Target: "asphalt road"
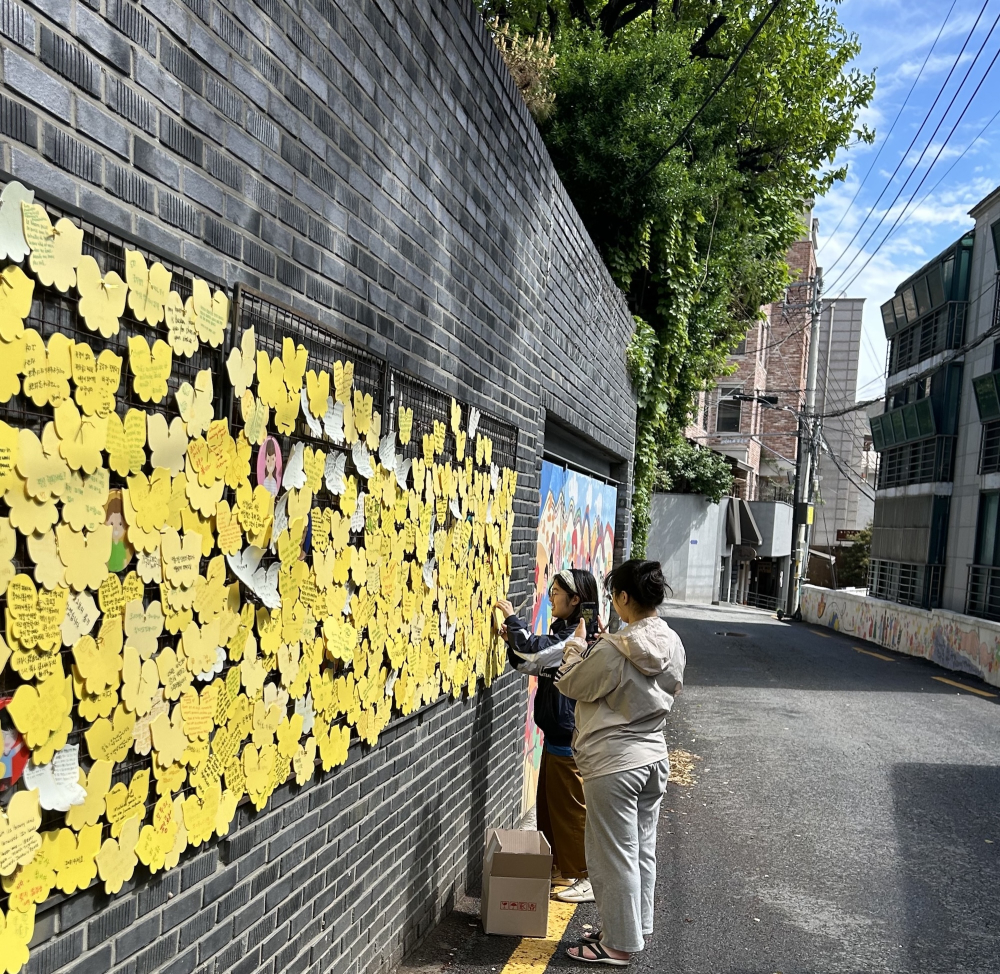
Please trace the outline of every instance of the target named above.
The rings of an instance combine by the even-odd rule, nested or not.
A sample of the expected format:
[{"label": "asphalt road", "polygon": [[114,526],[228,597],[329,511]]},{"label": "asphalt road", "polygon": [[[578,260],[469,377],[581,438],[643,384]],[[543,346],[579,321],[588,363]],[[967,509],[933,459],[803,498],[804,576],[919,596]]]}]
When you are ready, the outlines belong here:
[{"label": "asphalt road", "polygon": [[[669,786],[659,830],[658,929],[630,970],[684,974],[779,974],[884,972],[949,974],[1000,971],[1000,698],[977,695],[934,680],[941,676],[990,694],[996,690],[971,678],[804,624],[783,623],[754,610],[672,604],[666,614],[688,649],[686,685],[668,725],[668,743],[699,755],[694,787]],[[517,942],[510,938],[486,937],[475,925],[475,902],[466,900],[408,968],[474,974],[501,971]],[[566,944],[573,943],[583,923],[597,923],[593,906],[583,906],[568,928]],[[547,970],[578,969],[559,949]]]}]

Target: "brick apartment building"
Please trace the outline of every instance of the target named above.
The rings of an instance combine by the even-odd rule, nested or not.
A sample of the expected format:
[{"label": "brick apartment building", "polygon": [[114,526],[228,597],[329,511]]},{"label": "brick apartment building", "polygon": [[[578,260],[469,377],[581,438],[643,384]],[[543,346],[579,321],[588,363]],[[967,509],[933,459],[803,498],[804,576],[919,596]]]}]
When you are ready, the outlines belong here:
[{"label": "brick apartment building", "polygon": [[[755,604],[774,609],[781,602],[788,582],[791,547],[793,485],[798,453],[798,416],[805,404],[810,342],[810,307],[818,273],[816,257],[818,226],[809,209],[802,218],[808,229],[786,254],[792,280],[781,300],[770,304],[729,357],[735,372],[717,379],[714,387],[699,394],[686,437],[727,457],[734,474],[733,494],[705,518],[673,494],[654,498],[654,555],[671,564],[674,578],[684,575],[687,597]],[[869,523],[873,499],[867,480],[871,459],[863,412],[831,421],[827,450],[820,459],[814,541],[826,551],[809,568],[829,580],[837,539]],[[852,405],[855,400],[863,299],[838,299],[821,305],[816,409],[822,413]],[[694,534],[718,519],[707,540]]]}]

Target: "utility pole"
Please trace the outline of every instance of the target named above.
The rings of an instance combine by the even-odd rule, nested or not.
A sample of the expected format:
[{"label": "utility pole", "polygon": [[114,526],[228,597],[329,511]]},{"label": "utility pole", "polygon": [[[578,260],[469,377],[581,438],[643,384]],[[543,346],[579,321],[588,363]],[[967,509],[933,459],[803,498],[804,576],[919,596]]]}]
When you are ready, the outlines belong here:
[{"label": "utility pole", "polygon": [[801,619],[800,598],[803,575],[808,571],[809,540],[813,518],[813,503],[816,474],[815,454],[819,437],[820,422],[816,419],[815,410],[818,370],[818,358],[822,303],[822,272],[818,268],[813,283],[810,305],[810,343],[807,376],[805,406],[798,423],[798,450],[795,481],[795,500],[793,524],[794,547],[786,613],[796,619]]}]

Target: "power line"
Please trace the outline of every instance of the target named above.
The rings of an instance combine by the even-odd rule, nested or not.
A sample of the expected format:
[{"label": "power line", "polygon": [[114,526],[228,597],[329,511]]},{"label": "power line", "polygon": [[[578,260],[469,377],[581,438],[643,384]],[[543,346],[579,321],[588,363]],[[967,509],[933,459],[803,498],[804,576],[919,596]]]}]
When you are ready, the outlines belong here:
[{"label": "power line", "polygon": [[[956,4],[957,0],[953,0],[932,44],[908,92],[875,156],[860,183],[854,195],[843,212],[837,224],[829,235],[828,242],[833,239],[875,167],[913,93],[924,71]],[[825,246],[821,244],[820,251]]]},{"label": "power line", "polygon": [[[859,256],[889,215],[905,189],[910,177],[915,174],[926,153],[933,144],[933,140],[958,97],[997,25],[1000,21],[1000,14],[998,14],[953,96],[911,172],[890,204],[857,252],[851,259],[830,287],[830,292],[834,291],[847,274],[850,267]],[[946,138],[942,143],[929,167],[925,171],[913,193],[887,234],[871,253],[861,267],[841,291],[845,293],[887,240],[914,199],[938,160],[981,87],[1000,54],[999,48]]]},{"label": "power line", "polygon": [[677,147],[696,121],[735,71],[755,40],[771,17],[776,11],[782,0],[773,0],[770,6],[733,62],[702,104],[674,140],[642,174],[640,180],[646,178],[666,157],[673,149]]},{"label": "power line", "polygon": [[[978,15],[950,69],[936,96],[909,145],[901,157],[885,186],[846,246],[830,266],[831,271],[848,252],[859,235],[868,219],[874,212],[882,198],[890,188],[897,174],[909,155],[925,126],[928,122],[939,100],[943,94],[952,75],[957,67],[964,52],[975,31],[975,30],[987,7],[989,0],[985,0]],[[911,177],[908,176],[900,190],[900,194]],[[926,151],[926,147],[920,158],[921,160]],[[941,120],[947,115],[947,110]],[[919,165],[919,158],[917,164]]]},{"label": "power line", "polygon": [[[887,241],[906,214],[927,177],[931,172],[971,104],[978,93],[1000,55],[1000,48],[998,48],[984,74],[962,112],[942,144],[930,166],[925,172],[910,198],[883,239],[872,252],[843,289],[845,291],[854,283],[871,261],[879,250]],[[1000,22],[1000,13],[993,26]]]}]

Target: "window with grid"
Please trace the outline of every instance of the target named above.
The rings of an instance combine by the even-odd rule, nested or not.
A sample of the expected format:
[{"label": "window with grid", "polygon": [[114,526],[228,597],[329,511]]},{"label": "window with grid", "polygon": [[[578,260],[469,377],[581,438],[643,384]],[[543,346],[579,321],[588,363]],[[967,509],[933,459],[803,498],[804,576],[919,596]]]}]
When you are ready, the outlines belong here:
[{"label": "window with grid", "polygon": [[739,432],[741,425],[741,402],[733,397],[742,391],[741,386],[733,387],[720,387],[716,421],[716,432]]}]

